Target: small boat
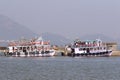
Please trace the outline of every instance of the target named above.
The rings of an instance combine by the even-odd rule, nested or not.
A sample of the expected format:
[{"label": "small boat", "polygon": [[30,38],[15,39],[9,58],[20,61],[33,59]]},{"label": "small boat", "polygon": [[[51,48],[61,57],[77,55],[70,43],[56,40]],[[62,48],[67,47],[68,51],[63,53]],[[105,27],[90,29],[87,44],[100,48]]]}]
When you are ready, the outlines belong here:
[{"label": "small boat", "polygon": [[29,40],[24,39],[17,41],[13,41],[9,43],[8,50],[8,54],[9,56],[18,57],[50,57],[55,55],[56,51],[51,47],[50,42],[51,41],[45,41],[41,38],[43,37],[38,37],[40,38],[36,38]]},{"label": "small boat", "polygon": [[112,50],[111,50],[107,47],[105,43],[101,42],[103,41],[99,39],[95,39],[97,40],[91,41],[86,40],[88,41],[82,41],[78,40],[74,41],[73,45],[67,46],[66,49],[69,53],[70,51],[70,56],[76,57],[77,56],[82,56],[80,57],[85,56],[89,56],[87,57],[92,56],[111,56],[112,52]]}]

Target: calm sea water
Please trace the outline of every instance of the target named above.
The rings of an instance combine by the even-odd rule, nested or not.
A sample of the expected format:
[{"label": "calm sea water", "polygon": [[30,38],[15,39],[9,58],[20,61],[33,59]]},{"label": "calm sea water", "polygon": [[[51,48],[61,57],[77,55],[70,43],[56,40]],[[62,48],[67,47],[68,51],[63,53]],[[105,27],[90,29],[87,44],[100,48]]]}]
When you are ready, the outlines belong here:
[{"label": "calm sea water", "polygon": [[57,57],[37,58],[26,58],[4,57],[0,57],[0,80],[120,80],[120,57],[99,57],[85,58],[81,58],[63,57]]}]

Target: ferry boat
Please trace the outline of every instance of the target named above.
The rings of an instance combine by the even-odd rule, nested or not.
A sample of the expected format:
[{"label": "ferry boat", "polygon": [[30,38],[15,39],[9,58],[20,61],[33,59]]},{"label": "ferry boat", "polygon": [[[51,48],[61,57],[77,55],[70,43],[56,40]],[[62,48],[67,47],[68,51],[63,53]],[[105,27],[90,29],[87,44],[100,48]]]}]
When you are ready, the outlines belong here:
[{"label": "ferry boat", "polygon": [[43,37],[38,37],[40,38],[35,38],[30,40],[22,39],[23,40],[13,41],[9,42],[8,50],[8,54],[9,56],[20,57],[30,57],[28,56],[37,57],[48,57],[56,55],[55,54],[55,50],[51,47],[50,42],[51,41],[45,41],[41,38]]},{"label": "ferry boat", "polygon": [[69,55],[74,57],[78,56],[82,56],[80,57],[85,56],[111,56],[112,52],[113,51],[109,49],[106,44],[101,41],[103,40],[97,39],[93,41],[88,41],[90,40],[85,41],[81,41],[77,39],[78,40],[75,40],[73,44],[69,46],[66,47],[66,49],[69,53],[70,52],[71,55]]}]

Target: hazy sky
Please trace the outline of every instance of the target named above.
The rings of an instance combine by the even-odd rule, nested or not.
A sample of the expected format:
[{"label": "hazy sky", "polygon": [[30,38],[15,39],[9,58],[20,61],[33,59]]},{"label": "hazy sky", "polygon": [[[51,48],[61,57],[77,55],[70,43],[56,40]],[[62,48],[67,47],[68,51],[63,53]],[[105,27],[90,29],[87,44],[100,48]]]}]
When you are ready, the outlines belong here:
[{"label": "hazy sky", "polygon": [[114,38],[119,38],[120,36],[120,0],[0,0],[0,14],[7,16],[13,20],[29,28],[35,32],[36,32],[39,34],[45,32],[50,32],[59,34],[72,38],[89,34],[94,34],[98,33],[113,37]]}]

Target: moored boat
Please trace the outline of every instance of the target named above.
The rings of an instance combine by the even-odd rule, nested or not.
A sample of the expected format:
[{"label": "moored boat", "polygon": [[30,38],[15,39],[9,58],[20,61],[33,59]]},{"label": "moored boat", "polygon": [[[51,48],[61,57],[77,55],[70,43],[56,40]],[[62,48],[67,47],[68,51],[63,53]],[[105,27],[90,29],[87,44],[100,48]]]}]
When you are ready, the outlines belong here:
[{"label": "moored boat", "polygon": [[40,38],[36,38],[29,40],[25,40],[25,39],[17,41],[13,41],[9,43],[8,50],[8,54],[9,56],[18,57],[48,57],[56,55],[55,54],[55,50],[53,49],[52,48],[50,44],[50,41],[45,41],[41,38],[43,37],[38,37]]},{"label": "moored boat", "polygon": [[73,45],[71,45],[67,47],[66,46],[66,50],[70,50],[68,51],[72,53],[69,53],[72,55],[69,55],[74,57],[78,56],[82,56],[80,57],[85,56],[111,56],[112,52],[113,51],[109,49],[106,44],[101,41],[103,40],[97,39],[93,41],[87,41],[89,40],[85,41],[82,41],[78,40],[74,41]]}]

